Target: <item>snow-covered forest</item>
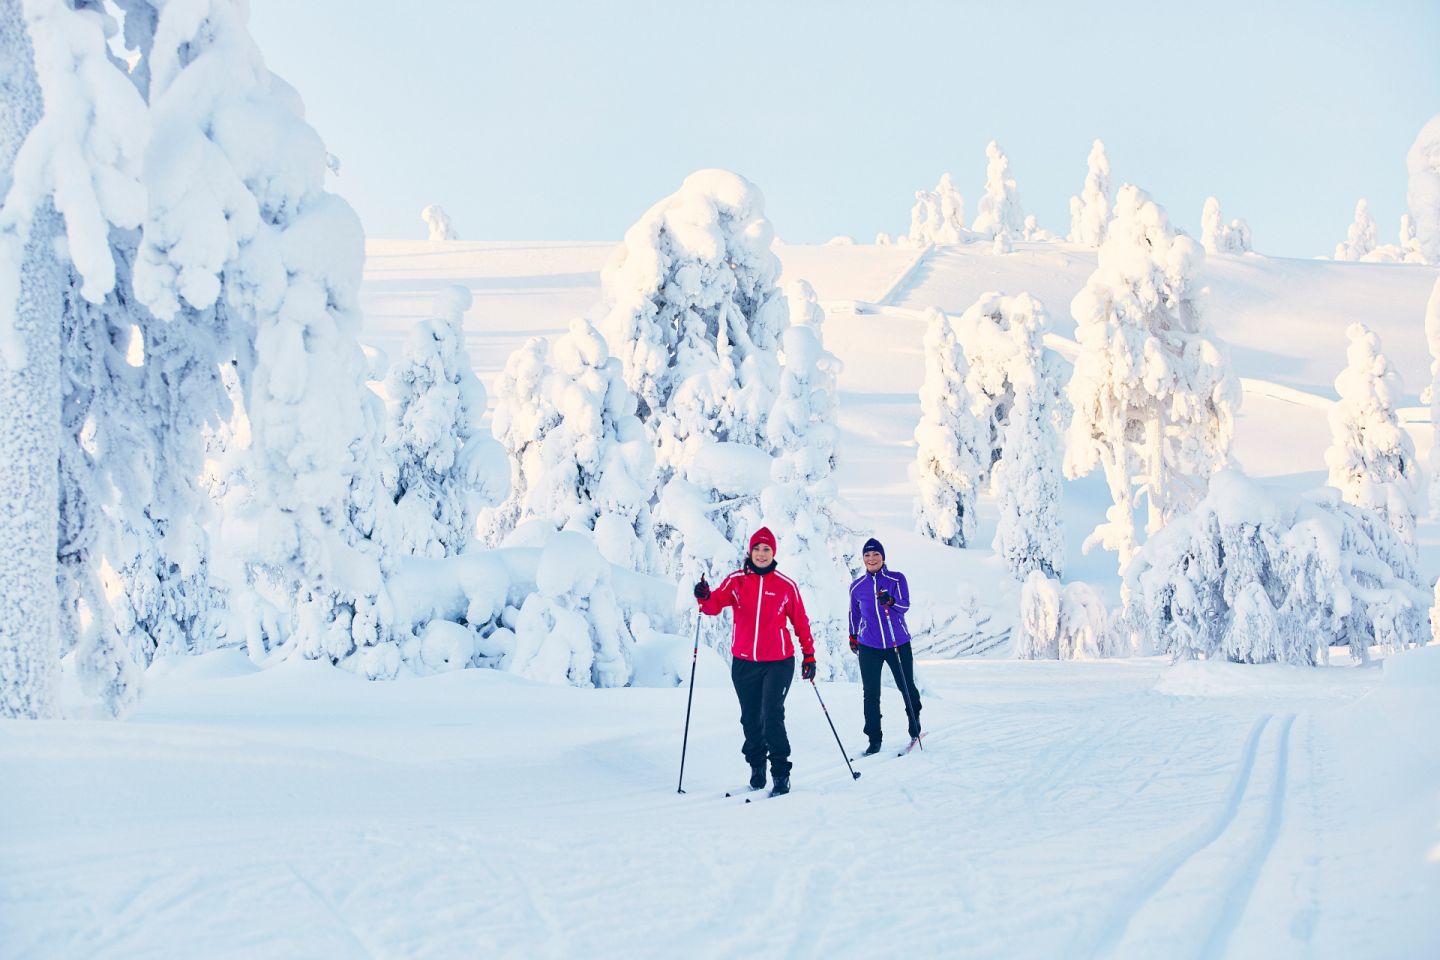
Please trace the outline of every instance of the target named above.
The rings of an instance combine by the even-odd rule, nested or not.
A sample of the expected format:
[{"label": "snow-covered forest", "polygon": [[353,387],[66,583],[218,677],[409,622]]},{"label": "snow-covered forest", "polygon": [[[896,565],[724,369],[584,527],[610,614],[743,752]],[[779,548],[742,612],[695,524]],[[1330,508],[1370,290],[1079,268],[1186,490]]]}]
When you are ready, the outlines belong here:
[{"label": "snow-covered forest", "polygon": [[[464,240],[473,228],[429,202],[409,238],[368,237],[299,91],[274,74],[236,0],[0,0],[0,544],[0,950],[2,956],[876,955],[1047,956],[1423,956],[1440,949],[1440,928],[1425,905],[1440,893],[1440,751],[1428,736],[1440,712],[1440,114],[1394,155],[1409,184],[1398,234],[1380,228],[1363,198],[1344,237],[1315,237],[1314,260],[1279,257],[1214,195],[1182,219],[1146,187],[1146,170],[1087,135],[1059,162],[988,145],[976,156],[925,155],[939,175],[906,188],[872,242],[793,243],[742,172],[704,168],[655,189],[618,242]],[[815,640],[816,687],[790,692],[796,796],[750,811],[725,798],[745,777],[730,674],[732,619],[698,616],[691,585],[736,571],[759,527],[774,531],[778,569],[798,586]],[[909,579],[908,623],[928,737],[905,757],[864,758],[851,586],[870,536]],[[1045,161],[1074,171],[1068,227],[1025,211],[1024,170]],[[905,716],[901,690],[884,680],[887,724]],[[687,794],[671,789],[684,738]],[[636,944],[636,903],[655,921]],[[872,882],[899,902],[870,905]]]}]

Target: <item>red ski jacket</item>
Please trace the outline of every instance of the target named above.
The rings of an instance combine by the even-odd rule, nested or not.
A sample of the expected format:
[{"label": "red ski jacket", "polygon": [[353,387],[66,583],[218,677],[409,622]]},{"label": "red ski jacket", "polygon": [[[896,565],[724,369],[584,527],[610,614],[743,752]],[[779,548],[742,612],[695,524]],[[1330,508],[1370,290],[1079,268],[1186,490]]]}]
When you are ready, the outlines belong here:
[{"label": "red ski jacket", "polygon": [[729,574],[703,601],[697,601],[701,612],[715,617],[728,607],[734,607],[733,657],[749,661],[775,661],[794,657],[795,649],[786,621],[792,624],[804,655],[813,657],[814,649],[810,626],[797,583],[772,567],[763,575],[745,568]]}]

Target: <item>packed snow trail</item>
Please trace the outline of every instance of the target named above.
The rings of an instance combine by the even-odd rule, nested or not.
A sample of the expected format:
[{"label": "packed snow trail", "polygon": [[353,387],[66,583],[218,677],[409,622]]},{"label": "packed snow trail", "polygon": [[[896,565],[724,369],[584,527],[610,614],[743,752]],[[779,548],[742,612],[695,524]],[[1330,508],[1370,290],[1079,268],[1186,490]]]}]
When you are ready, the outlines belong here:
[{"label": "packed snow trail", "polygon": [[[1392,942],[1397,956],[1437,955],[1440,751],[1432,738],[1395,736],[1440,724],[1440,647],[1408,653],[1410,685],[1389,684],[1390,669],[1249,667],[1140,660],[1096,663],[920,660],[915,671],[926,702],[927,749],[896,759],[905,716],[898,692],[887,684],[882,703],[890,746],[852,780],[818,705],[791,696],[786,714],[794,749],[793,791],[782,803],[748,803],[720,795],[745,776],[734,695],[716,663],[697,680],[684,796],[674,793],[686,689],[581,690],[537,685],[489,670],[375,684],[311,662],[256,672],[234,651],[159,665],[146,701],[127,722],[0,723],[0,951],[8,958],[130,957],[857,956],[1365,956]],[[849,747],[863,745],[859,684],[825,684],[824,700]]]}]

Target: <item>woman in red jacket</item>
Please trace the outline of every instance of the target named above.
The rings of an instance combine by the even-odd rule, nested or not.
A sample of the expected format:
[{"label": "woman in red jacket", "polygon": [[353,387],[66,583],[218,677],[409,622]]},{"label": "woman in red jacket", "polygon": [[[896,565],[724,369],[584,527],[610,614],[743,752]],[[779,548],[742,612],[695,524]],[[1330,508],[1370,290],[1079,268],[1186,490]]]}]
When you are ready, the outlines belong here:
[{"label": "woman in red jacket", "polygon": [[715,617],[728,607],[734,608],[731,676],[741,706],[741,722],[744,733],[743,753],[751,768],[751,789],[762,789],[766,783],[765,762],[768,753],[773,781],[771,796],[789,793],[790,747],[784,724],[784,701],[794,676],[795,645],[785,621],[792,625],[803,655],[802,679],[814,680],[815,656],[809,623],[797,583],[776,570],[774,534],[763,526],[751,537],[748,556],[741,570],[729,574],[713,591],[703,577],[693,590],[701,612]]}]

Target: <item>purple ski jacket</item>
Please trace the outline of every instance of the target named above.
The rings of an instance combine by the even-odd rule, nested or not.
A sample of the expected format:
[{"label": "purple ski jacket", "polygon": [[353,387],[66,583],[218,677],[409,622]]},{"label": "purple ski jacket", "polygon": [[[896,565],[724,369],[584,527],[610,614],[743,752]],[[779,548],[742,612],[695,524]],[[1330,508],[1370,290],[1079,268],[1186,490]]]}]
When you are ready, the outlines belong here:
[{"label": "purple ski jacket", "polygon": [[[903,574],[892,571],[883,565],[875,574],[864,573],[851,584],[849,604],[849,632],[863,645],[877,649],[894,648],[909,642],[911,638],[905,620],[905,615],[910,606],[908,584]],[[879,603],[880,591],[888,591],[896,602],[887,608]]]}]

